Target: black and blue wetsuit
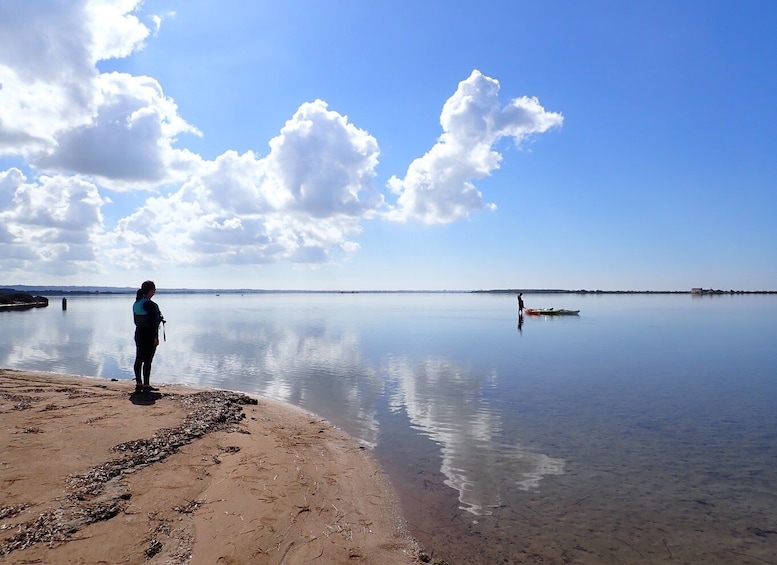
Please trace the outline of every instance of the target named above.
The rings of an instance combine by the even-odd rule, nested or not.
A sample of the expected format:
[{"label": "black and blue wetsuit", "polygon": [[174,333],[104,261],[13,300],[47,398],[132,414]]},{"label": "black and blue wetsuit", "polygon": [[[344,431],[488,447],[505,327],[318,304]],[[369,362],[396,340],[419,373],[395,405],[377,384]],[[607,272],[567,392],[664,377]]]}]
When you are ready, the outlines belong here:
[{"label": "black and blue wetsuit", "polygon": [[136,353],[134,368],[135,379],[138,386],[150,386],[150,380],[151,366],[158,342],[158,330],[163,318],[157,304],[148,298],[144,297],[133,303],[134,322],[136,327],[135,333]]}]

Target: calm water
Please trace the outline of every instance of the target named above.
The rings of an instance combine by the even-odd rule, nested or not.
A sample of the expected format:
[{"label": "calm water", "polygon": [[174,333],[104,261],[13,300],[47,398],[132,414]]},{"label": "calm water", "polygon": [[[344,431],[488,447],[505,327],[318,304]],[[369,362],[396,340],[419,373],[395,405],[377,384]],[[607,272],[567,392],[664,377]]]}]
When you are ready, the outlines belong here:
[{"label": "calm water", "polygon": [[[151,381],[240,390],[289,402],[326,418],[372,448],[397,488],[413,532],[432,553],[453,563],[777,563],[777,296],[721,296],[694,298],[688,295],[623,296],[525,295],[527,306],[581,309],[580,317],[526,318],[519,328],[514,295],[435,294],[337,294],[161,295],[155,298],[167,320],[167,340],[157,352]],[[131,296],[69,297],[66,312],[55,297],[47,309],[0,313],[0,366],[131,380],[133,358]]]}]

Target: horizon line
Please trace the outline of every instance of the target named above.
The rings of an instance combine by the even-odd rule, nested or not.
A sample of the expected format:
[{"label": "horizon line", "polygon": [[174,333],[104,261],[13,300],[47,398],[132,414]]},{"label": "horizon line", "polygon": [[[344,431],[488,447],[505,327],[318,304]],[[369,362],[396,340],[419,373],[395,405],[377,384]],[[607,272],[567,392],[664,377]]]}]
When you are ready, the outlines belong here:
[{"label": "horizon line", "polygon": [[[158,288],[158,294],[181,293],[204,293],[208,292],[223,293],[409,293],[478,293],[511,294],[524,293],[530,294],[539,293],[602,294],[760,294],[777,294],[777,290],[726,290],[696,287],[686,290],[643,290],[627,289],[604,290],[549,288],[444,289],[271,289],[249,288],[221,288],[217,287],[195,288],[179,287],[165,288]],[[34,290],[38,292],[50,292],[127,293],[136,292],[136,288],[128,286],[66,285],[0,285],[0,290]]]}]

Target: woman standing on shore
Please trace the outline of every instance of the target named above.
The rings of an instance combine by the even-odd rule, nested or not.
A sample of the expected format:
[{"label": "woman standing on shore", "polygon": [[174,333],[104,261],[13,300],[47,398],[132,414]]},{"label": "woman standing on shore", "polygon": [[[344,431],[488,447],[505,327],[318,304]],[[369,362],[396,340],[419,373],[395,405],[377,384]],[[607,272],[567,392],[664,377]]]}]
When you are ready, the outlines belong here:
[{"label": "woman standing on shore", "polygon": [[134,371],[136,383],[136,392],[158,390],[150,385],[151,365],[156,349],[159,344],[158,334],[159,324],[165,322],[157,304],[151,300],[155,293],[155,285],[153,281],[144,281],[136,294],[136,300],[133,306],[134,323],[136,327],[135,332],[136,356],[134,366]]}]

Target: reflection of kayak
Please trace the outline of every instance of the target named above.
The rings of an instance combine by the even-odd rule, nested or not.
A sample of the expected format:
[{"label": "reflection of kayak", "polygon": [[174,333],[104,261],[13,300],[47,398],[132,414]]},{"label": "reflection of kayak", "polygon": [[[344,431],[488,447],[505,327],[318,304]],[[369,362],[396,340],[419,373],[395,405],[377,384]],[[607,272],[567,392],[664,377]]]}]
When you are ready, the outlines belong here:
[{"label": "reflection of kayak", "polygon": [[529,315],[579,315],[579,310],[572,310],[562,309],[548,308],[538,309],[528,308],[523,311]]}]

